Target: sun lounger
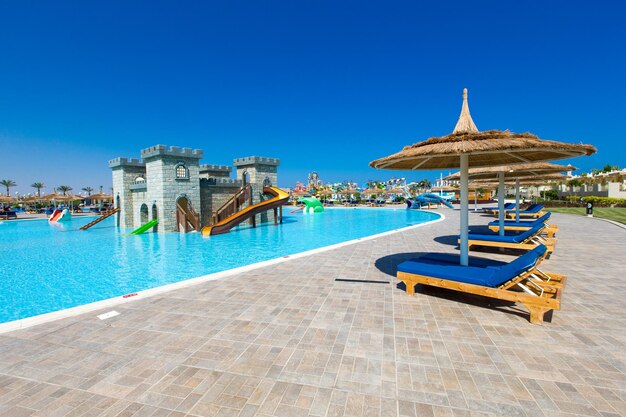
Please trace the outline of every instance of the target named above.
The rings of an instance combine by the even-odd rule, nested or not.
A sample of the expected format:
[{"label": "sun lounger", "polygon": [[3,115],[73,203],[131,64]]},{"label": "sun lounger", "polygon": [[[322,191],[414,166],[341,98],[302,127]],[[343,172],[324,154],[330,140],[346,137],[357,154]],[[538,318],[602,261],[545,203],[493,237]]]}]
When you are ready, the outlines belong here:
[{"label": "sun lounger", "polygon": [[4,211],[0,211],[0,219],[4,219],[6,220],[13,219],[17,219],[17,213],[14,211],[10,210],[6,210]]},{"label": "sun lounger", "polygon": [[513,249],[531,250],[542,244],[546,246],[548,253],[553,253],[556,243],[556,238],[548,238],[541,236],[546,226],[543,222],[521,233],[517,234],[505,234],[503,237],[496,233],[470,233],[468,236],[468,247],[477,246],[497,247]]},{"label": "sun lounger", "polygon": [[[504,227],[505,231],[515,231],[524,232],[538,225],[543,224],[547,225],[544,231],[549,238],[553,238],[558,230],[557,224],[547,224],[552,212],[547,212],[543,215],[535,220],[517,222],[512,220],[504,220]],[[489,229],[494,232],[499,232],[499,221],[493,221],[488,224]]]},{"label": "sun lounger", "polygon": [[[525,210],[521,210],[519,213],[519,218],[538,218],[546,214],[542,211],[544,206],[539,204],[533,204]],[[513,219],[516,217],[517,213],[513,210],[507,210],[505,213],[505,217]]]},{"label": "sun lounger", "polygon": [[[497,207],[489,207],[483,208],[483,212],[490,214],[495,214],[499,212],[499,207],[495,206]],[[504,210],[510,210],[515,209],[516,206],[515,203],[505,203],[504,206]]]},{"label": "sun lounger", "polygon": [[541,271],[538,267],[538,263],[543,259],[547,250],[546,246],[540,245],[510,263],[497,266],[461,266],[454,263],[429,259],[429,257],[406,261],[398,265],[397,278],[405,283],[407,293],[412,296],[415,292],[414,285],[423,284],[523,304],[530,312],[530,322],[536,324],[543,322],[544,316],[547,311],[560,309],[560,301],[566,280],[566,276]]}]

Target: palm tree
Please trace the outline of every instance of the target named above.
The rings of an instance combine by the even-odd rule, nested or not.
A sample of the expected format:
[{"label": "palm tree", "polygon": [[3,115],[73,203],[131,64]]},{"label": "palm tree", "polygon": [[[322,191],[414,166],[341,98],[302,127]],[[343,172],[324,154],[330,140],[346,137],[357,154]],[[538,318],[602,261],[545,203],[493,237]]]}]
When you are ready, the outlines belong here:
[{"label": "palm tree", "polygon": [[41,189],[45,188],[45,187],[44,183],[40,182],[33,182],[35,183],[31,184],[31,187],[37,189],[38,198],[39,197],[41,196]]},{"label": "palm tree", "polygon": [[63,185],[59,185],[61,186],[57,187],[57,190],[63,193],[64,197],[65,196],[67,192],[72,190],[73,188],[69,186]]},{"label": "palm tree", "polygon": [[419,194],[421,188],[419,184],[420,183],[411,183],[408,187],[408,189],[412,196],[417,196],[415,195]]},{"label": "palm tree", "polygon": [[0,185],[6,187],[6,195],[9,196],[10,191],[10,187],[13,187],[17,185],[15,181],[9,179],[5,179],[0,181]]},{"label": "palm tree", "polygon": [[101,195],[103,191],[103,187],[101,184],[99,187],[99,192]]},{"label": "palm tree", "polygon": [[93,191],[93,188],[88,186],[83,188],[82,187],[82,191],[84,191],[88,193],[88,196],[91,196],[91,192]]}]

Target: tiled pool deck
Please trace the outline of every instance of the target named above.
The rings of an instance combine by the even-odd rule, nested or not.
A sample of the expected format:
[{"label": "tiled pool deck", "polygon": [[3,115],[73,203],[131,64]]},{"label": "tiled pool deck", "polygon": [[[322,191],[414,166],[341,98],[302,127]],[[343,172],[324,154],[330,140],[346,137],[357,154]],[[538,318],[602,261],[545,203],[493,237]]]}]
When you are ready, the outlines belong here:
[{"label": "tiled pool deck", "polygon": [[[395,286],[394,266],[400,260],[430,251],[456,252],[451,236],[458,233],[458,212],[445,209],[446,221],[341,248],[114,307],[121,315],[102,322],[95,317],[108,309],[0,335],[0,416],[407,416],[626,416],[626,230],[604,221],[564,215],[552,216],[560,228],[555,254],[544,262],[545,269],[569,275],[562,310],[554,313],[552,322],[539,326],[531,325],[523,307],[435,289],[420,289],[413,298]],[[513,257],[495,252],[471,252],[475,255],[509,260]],[[472,212],[469,224],[485,224],[489,219]],[[385,281],[390,283],[338,282],[337,278]]]}]

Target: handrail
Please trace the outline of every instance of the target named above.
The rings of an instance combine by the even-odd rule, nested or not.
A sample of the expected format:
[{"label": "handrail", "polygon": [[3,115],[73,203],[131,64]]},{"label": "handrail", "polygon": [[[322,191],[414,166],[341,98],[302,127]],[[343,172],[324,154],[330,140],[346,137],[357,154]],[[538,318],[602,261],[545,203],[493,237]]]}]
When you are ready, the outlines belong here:
[{"label": "handrail", "polygon": [[[263,186],[263,194],[268,194],[272,196],[270,199],[262,201],[258,203],[249,205],[231,216],[219,222],[219,223],[204,227],[202,231],[203,236],[215,235],[217,234],[226,233],[233,227],[261,212],[271,209],[276,209],[286,203],[290,197],[289,194],[276,187]],[[255,224],[253,220],[253,228]],[[280,222],[282,223],[282,217]]]},{"label": "handrail", "polygon": [[193,208],[190,201],[188,199],[187,207],[186,211],[178,202],[177,205],[177,220],[178,224],[181,224],[181,219],[185,230],[186,233],[188,230],[188,224],[192,226],[196,230],[200,230],[200,224],[199,215]]},{"label": "handrail", "polygon": [[241,189],[230,198],[217,210],[212,214],[211,224],[216,224],[224,219],[229,217],[240,210],[245,203],[250,200],[251,192],[251,186],[252,185],[248,184],[241,187]]},{"label": "handrail", "polygon": [[81,227],[80,230],[86,230],[98,223],[113,215],[114,214],[118,213],[120,210],[119,206],[103,214],[99,217],[92,221]]}]

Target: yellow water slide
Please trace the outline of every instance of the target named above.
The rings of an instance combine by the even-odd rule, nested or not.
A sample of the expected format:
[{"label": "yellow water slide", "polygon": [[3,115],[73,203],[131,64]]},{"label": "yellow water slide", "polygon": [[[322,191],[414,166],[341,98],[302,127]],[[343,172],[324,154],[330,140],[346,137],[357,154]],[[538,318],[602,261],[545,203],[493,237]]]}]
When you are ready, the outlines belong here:
[{"label": "yellow water slide", "polygon": [[207,236],[227,233],[234,227],[253,216],[262,212],[276,208],[279,208],[287,202],[289,198],[289,194],[276,187],[263,187],[263,193],[266,194],[272,195],[272,198],[260,202],[249,206],[240,211],[213,225],[204,227],[202,231],[203,236]]}]

